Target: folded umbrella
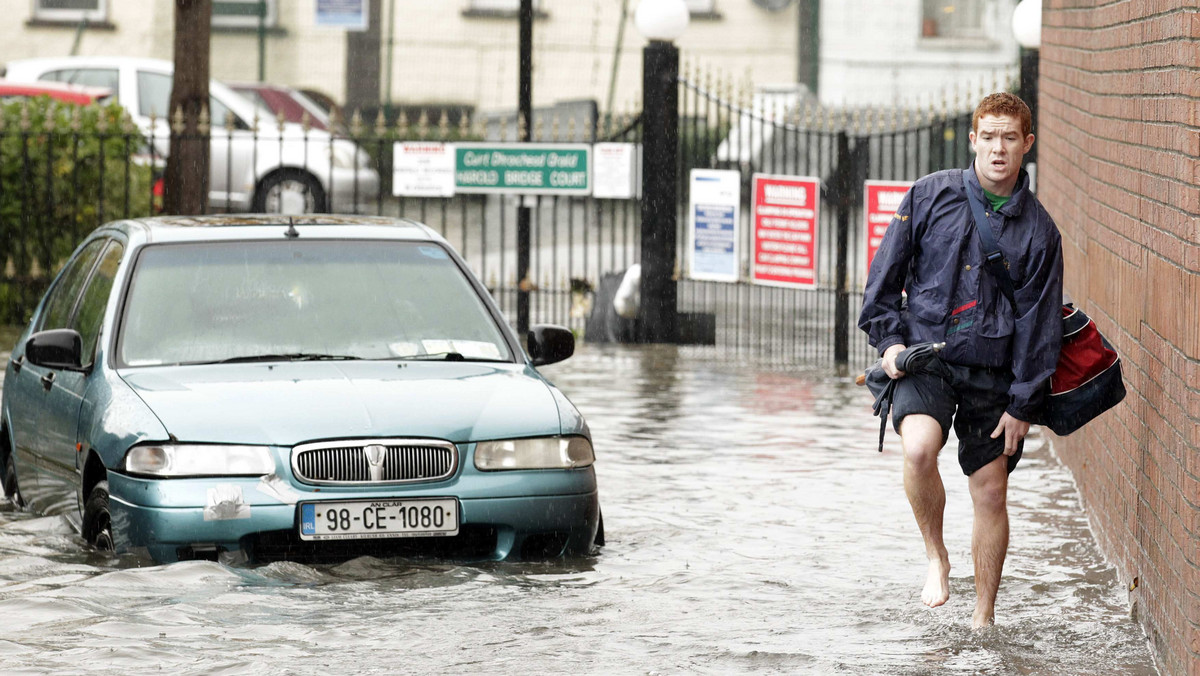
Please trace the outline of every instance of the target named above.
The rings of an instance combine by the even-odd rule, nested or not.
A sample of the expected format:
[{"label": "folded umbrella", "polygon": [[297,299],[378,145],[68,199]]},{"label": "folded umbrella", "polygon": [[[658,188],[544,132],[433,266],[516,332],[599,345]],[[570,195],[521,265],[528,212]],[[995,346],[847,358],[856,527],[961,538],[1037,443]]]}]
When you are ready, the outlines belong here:
[{"label": "folded umbrella", "polygon": [[[882,452],[887,419],[891,406],[896,382],[883,370],[881,358],[866,369],[864,373],[856,378],[856,383],[860,385],[865,384],[875,397],[872,410],[874,415],[878,415],[881,419],[878,451]],[[896,367],[906,373],[915,372],[926,366],[945,346],[944,342],[925,342],[908,347],[896,356]]]}]

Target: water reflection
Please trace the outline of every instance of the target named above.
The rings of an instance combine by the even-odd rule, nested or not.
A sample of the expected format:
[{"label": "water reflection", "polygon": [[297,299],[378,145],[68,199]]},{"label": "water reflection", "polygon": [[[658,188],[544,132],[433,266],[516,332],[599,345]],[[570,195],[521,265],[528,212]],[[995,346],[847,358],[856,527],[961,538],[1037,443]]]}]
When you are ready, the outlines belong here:
[{"label": "water reflection", "polygon": [[946,538],[952,559],[950,603],[938,610],[924,609],[918,597],[925,568],[920,539],[902,491],[898,442],[890,433],[883,455],[875,451],[878,430],[865,393],[844,379],[704,362],[669,347],[594,347],[544,371],[587,415],[595,437],[608,546],[598,557],[549,563],[466,565],[456,563],[387,561],[366,557],[338,565],[275,564],[251,568],[196,562],[157,566],[87,551],[62,514],[67,508],[45,496],[51,516],[0,509],[0,610],[6,618],[0,649],[5,671],[111,673],[154,665],[173,673],[255,672],[261,674],[444,672],[523,674],[533,671],[602,673],[1001,674],[1150,674],[1154,672],[1140,629],[1127,617],[1125,593],[1097,551],[1069,476],[1038,440],[1031,443],[1010,489],[1012,542],[997,608],[998,626],[976,634],[968,631],[974,595],[970,558],[970,501],[953,453],[944,454],[948,499]]}]

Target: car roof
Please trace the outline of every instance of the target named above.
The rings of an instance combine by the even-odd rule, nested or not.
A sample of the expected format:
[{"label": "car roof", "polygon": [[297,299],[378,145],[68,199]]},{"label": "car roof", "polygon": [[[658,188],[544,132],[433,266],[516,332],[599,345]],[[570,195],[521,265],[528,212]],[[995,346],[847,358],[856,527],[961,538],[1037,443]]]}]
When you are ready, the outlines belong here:
[{"label": "car roof", "polygon": [[35,83],[16,82],[0,79],[0,97],[13,97],[18,96],[33,97],[43,95],[62,101],[70,103],[87,104],[112,95],[112,90],[105,87],[84,86],[65,83],[48,81]]},{"label": "car roof", "polygon": [[284,92],[292,91],[294,89],[288,86],[259,82],[224,81],[226,85],[235,90],[275,91]]},{"label": "car roof", "polygon": [[112,222],[99,229],[113,229],[123,232],[132,239],[147,243],[244,240],[266,240],[293,236],[301,240],[306,238],[335,239],[370,239],[436,242],[447,244],[443,237],[426,225],[409,219],[372,216],[325,214],[313,214],[294,216],[263,214],[222,214],[202,216],[158,216]]},{"label": "car roof", "polygon": [[28,72],[35,72],[39,74],[43,72],[62,68],[86,66],[137,67],[173,71],[173,62],[166,60],[141,57],[115,56],[89,56],[78,56],[41,57],[11,60],[6,63],[6,77],[13,78]]},{"label": "car roof", "polygon": [[[18,81],[36,81],[46,73],[58,70],[77,68],[106,68],[124,71],[132,70],[154,72],[173,76],[174,63],[168,60],[138,57],[116,56],[88,56],[41,57],[8,61],[5,66],[5,78]],[[214,78],[210,78],[209,94],[217,94],[219,100],[235,113],[248,121],[253,119],[256,106]],[[136,109],[127,104],[131,111]]]}]

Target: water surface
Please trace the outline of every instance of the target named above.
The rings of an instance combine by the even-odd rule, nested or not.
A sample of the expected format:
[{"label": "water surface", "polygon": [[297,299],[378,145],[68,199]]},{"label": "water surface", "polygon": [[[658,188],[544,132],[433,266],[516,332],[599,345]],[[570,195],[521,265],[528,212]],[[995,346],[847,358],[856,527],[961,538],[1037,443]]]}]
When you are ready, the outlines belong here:
[{"label": "water surface", "polygon": [[846,379],[708,361],[673,348],[587,347],[569,361],[543,369],[583,411],[593,430],[608,545],[597,557],[547,564],[454,564],[361,558],[341,565],[311,566],[289,563],[247,568],[199,561],[159,567],[87,551],[61,514],[66,504],[46,499],[50,514],[0,510],[0,664],[4,673],[114,673],[155,668],[174,674],[531,673],[1060,674],[1064,676],[1156,673],[1141,630],[1128,616],[1127,595],[1096,546],[1069,475],[1040,438],[1031,439],[1010,487],[1011,546],[997,605],[997,627],[970,632],[974,592],[970,558],[971,500],[951,448],[940,465],[947,484],[946,543],[952,559],[951,600],[934,611],[918,601],[925,570],[923,546],[902,490],[898,440],[890,433],[884,454],[876,453],[878,427],[865,392]]}]

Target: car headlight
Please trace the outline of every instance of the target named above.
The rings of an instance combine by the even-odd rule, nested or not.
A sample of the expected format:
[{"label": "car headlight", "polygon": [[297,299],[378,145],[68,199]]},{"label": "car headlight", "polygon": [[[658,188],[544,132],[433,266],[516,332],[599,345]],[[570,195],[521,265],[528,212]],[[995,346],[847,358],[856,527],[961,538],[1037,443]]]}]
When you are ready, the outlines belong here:
[{"label": "car headlight", "polygon": [[212,445],[202,444],[163,444],[136,446],[127,452],[124,463],[125,471],[134,474],[162,477],[229,476],[257,476],[271,474],[275,469],[275,464],[268,448],[259,446]]},{"label": "car headlight", "polygon": [[566,469],[588,467],[594,462],[594,452],[591,444],[586,438],[579,436],[546,437],[479,442],[476,446],[474,460],[476,468],[483,471],[537,469]]},{"label": "car headlight", "polygon": [[364,169],[369,168],[369,157],[367,153],[361,149],[354,143],[345,141],[335,141],[332,147],[332,159],[334,167],[344,169],[351,169],[355,168]]}]

